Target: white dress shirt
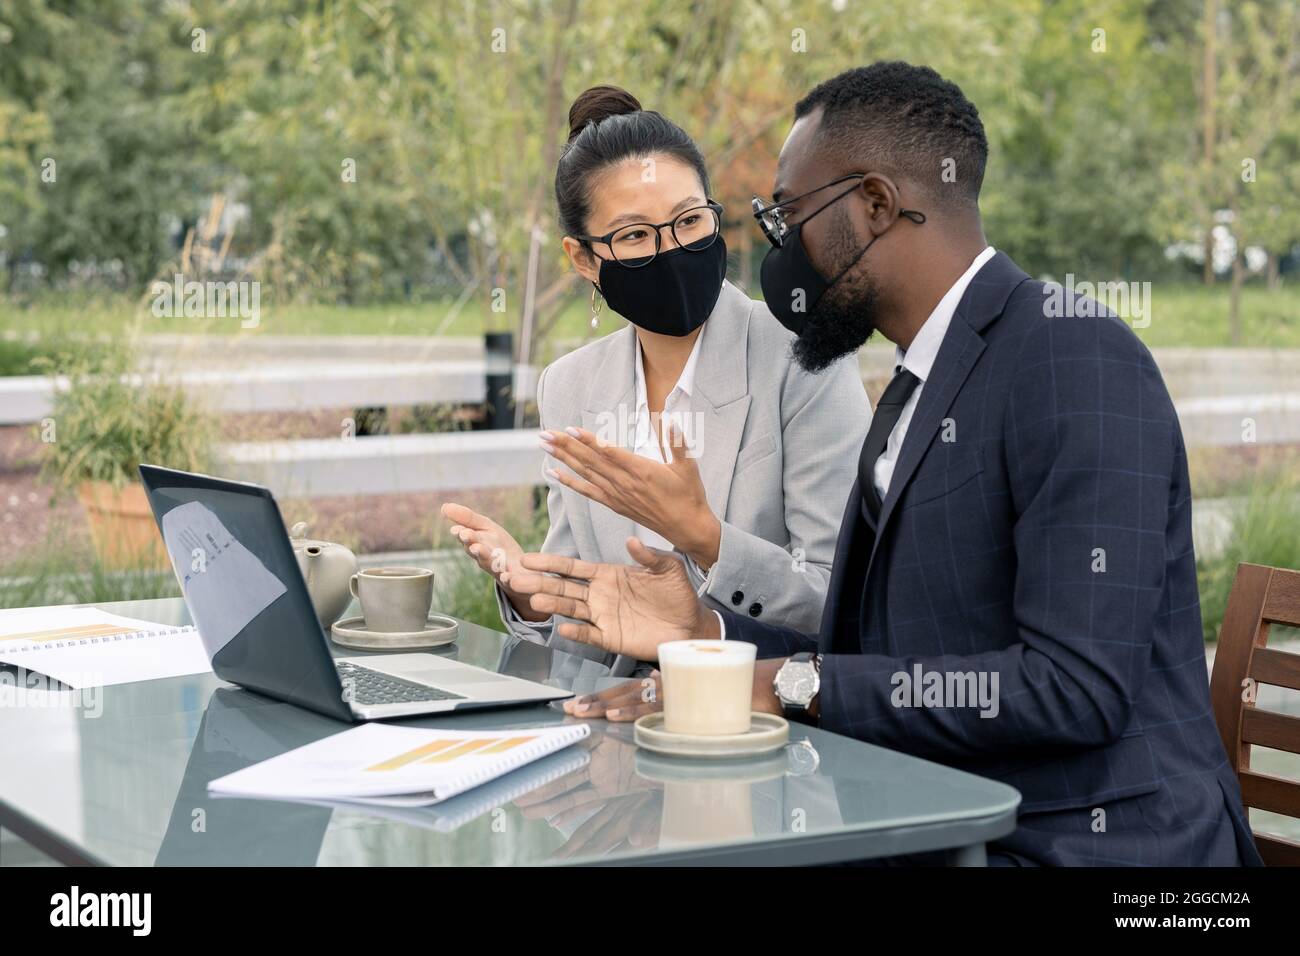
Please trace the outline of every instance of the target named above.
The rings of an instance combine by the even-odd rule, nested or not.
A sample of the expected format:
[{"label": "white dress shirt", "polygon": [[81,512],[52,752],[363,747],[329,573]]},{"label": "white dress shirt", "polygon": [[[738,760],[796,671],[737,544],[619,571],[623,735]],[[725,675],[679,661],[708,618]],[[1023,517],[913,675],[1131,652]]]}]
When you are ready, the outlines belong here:
[{"label": "white dress shirt", "polygon": [[[632,450],[639,455],[660,463],[672,461],[671,450],[666,454],[659,441],[650,412],[641,345],[637,337],[635,365],[635,417],[633,423]],[[696,340],[676,384],[667,397],[660,418],[662,427],[675,421],[688,441],[694,431],[687,427],[698,356],[702,339],[702,333]],[[674,550],[674,546],[659,533],[634,522],[633,535],[648,546],[668,551]],[[537,627],[539,622],[525,622],[508,600],[502,607],[507,623]],[[682,555],[683,560],[691,562],[690,556]],[[553,619],[549,618],[541,624],[549,625]]]},{"label": "white dress shirt", "polygon": [[[638,338],[636,344],[635,381],[637,406],[633,450],[639,455],[661,463],[671,461],[671,451],[667,451],[667,458],[654,428],[649,409],[641,346]],[[691,435],[683,418],[690,413],[690,399],[694,384],[695,372],[702,334],[697,338],[676,384],[666,399],[660,421],[666,436],[666,426],[675,420],[684,435]],[[673,545],[659,533],[634,523],[634,535],[646,545],[665,550],[673,550]],[[725,623],[715,609],[720,628],[720,639],[725,640]],[[683,560],[694,563],[689,556],[682,555]]]},{"label": "white dress shirt", "polygon": [[[635,369],[636,406],[634,428],[633,451],[640,456],[665,464],[672,460],[671,451],[666,451],[661,444],[650,413],[641,345],[637,337]],[[693,435],[693,430],[688,427],[687,419],[691,412],[690,402],[693,389],[698,356],[703,335],[698,335],[676,384],[667,397],[660,417],[661,429],[666,440],[668,425],[673,422],[684,435]],[[673,544],[653,530],[634,523],[634,535],[648,546],[673,551]]]},{"label": "white dress shirt", "polygon": [[995,254],[994,248],[988,245],[975,259],[944,295],[920,329],[907,350],[896,348],[895,369],[906,368],[920,380],[908,398],[888,439],[886,448],[874,464],[873,482],[882,502],[888,491],[896,463],[912,417],[957,307],[968,286],[978,272]]}]

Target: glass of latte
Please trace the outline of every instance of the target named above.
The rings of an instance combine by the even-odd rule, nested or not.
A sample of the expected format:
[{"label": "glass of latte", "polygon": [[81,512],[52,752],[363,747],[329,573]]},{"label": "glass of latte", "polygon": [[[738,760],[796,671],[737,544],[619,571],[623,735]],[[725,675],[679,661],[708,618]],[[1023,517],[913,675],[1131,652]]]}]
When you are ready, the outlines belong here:
[{"label": "glass of latte", "polygon": [[745,642],[712,640],[686,640],[663,643],[658,649],[664,696],[664,729],[670,733],[694,735],[723,735],[748,733],[750,725],[756,646]]}]

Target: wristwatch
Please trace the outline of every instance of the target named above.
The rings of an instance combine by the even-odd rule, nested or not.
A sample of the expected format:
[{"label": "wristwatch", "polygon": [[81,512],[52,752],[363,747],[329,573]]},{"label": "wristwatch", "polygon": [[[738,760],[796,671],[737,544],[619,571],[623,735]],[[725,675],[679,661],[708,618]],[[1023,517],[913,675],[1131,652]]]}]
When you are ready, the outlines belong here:
[{"label": "wristwatch", "polygon": [[773,681],[774,690],[783,707],[787,718],[798,721],[807,719],[807,710],[820,690],[820,669],[823,655],[803,652],[793,656],[782,665]]}]

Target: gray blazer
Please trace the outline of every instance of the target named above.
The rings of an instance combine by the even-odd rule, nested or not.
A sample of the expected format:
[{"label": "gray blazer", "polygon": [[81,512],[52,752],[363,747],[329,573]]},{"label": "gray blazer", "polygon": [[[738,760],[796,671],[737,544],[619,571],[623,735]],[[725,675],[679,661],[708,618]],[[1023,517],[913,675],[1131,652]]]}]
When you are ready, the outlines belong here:
[{"label": "gray blazer", "polygon": [[[718,562],[705,574],[688,559],[686,568],[706,603],[811,633],[818,631],[840,521],[856,473],[858,455],[870,421],[870,407],[852,355],[816,376],[802,371],[789,354],[792,337],[764,307],[727,282],[703,330],[691,400],[691,418],[699,451],[699,466],[709,504],[722,523]],[[635,329],[629,325],[558,359],[543,371],[536,390],[542,428],[556,431],[575,424],[602,435],[602,426],[624,409],[627,419],[635,416]],[[634,522],[547,478],[550,527],[541,550],[604,563],[631,563],[624,541],[634,533]],[[513,634],[604,664],[616,675],[632,674],[638,663],[553,634],[554,619],[539,623],[522,621],[497,588],[503,620]],[[564,467],[549,457],[546,468]]]}]

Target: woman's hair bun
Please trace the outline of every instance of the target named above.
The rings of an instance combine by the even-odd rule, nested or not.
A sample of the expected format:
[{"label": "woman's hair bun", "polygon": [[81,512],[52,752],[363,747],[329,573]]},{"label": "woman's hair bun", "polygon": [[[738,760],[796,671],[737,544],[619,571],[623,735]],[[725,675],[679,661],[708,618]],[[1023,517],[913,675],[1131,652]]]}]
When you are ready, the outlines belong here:
[{"label": "woman's hair bun", "polygon": [[622,88],[610,85],[602,85],[588,88],[578,96],[570,107],[568,117],[570,129],[568,140],[572,141],[588,124],[599,121],[611,116],[636,112],[642,109],[640,102],[630,93]]}]

